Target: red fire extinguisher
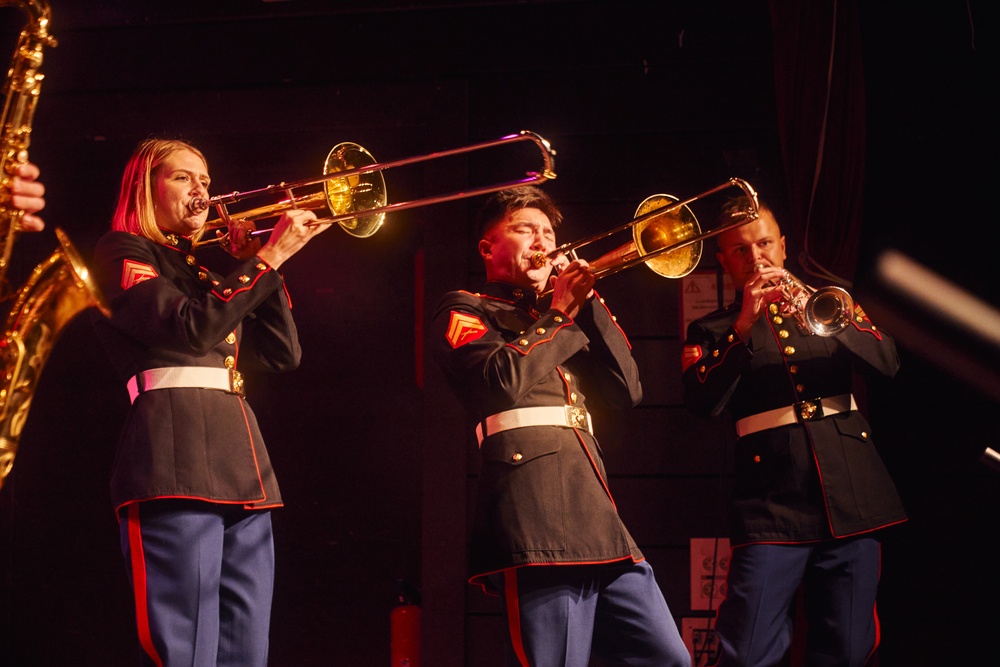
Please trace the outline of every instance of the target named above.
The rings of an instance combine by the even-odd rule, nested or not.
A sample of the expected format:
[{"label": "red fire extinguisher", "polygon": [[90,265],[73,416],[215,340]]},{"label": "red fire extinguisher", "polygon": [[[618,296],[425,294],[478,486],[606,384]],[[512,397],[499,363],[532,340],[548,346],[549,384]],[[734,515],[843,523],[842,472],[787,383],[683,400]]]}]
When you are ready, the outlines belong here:
[{"label": "red fire extinguisher", "polygon": [[410,585],[400,579],[398,583],[396,604],[390,613],[391,663],[391,667],[420,667],[420,620],[419,593]]}]

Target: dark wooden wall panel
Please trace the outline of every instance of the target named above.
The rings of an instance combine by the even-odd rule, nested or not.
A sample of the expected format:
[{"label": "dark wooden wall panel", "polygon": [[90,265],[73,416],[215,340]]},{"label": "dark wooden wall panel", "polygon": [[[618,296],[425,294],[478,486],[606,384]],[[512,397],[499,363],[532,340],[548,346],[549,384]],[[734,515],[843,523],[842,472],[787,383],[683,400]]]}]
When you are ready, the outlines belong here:
[{"label": "dark wooden wall panel", "polygon": [[465,664],[486,667],[502,667],[506,664],[505,659],[503,639],[505,628],[505,620],[498,612],[490,614],[474,614],[470,616],[466,628],[465,635],[468,639],[468,646],[465,656]]},{"label": "dark wooden wall panel", "polygon": [[611,477],[609,484],[624,521],[638,544],[685,546],[691,537],[712,537],[725,529],[724,501],[720,501],[729,491],[728,480],[724,478],[700,477],[695,478],[658,475],[640,477]]},{"label": "dark wooden wall panel", "polygon": [[682,405],[682,388],[679,376],[679,364],[681,343],[676,339],[671,340],[641,339],[632,341],[632,354],[640,369],[643,388],[643,404],[652,406],[661,405]]},{"label": "dark wooden wall panel", "polygon": [[641,407],[616,419],[613,428],[606,426],[598,432],[608,468],[615,474],[627,476],[642,475],[708,476],[732,473],[731,447],[734,436],[725,420],[714,421],[693,416],[682,407]]},{"label": "dark wooden wall panel", "polygon": [[680,546],[645,545],[641,547],[645,556],[654,570],[655,576],[673,615],[679,624],[681,617],[689,615],[690,601],[689,551],[686,543]]}]

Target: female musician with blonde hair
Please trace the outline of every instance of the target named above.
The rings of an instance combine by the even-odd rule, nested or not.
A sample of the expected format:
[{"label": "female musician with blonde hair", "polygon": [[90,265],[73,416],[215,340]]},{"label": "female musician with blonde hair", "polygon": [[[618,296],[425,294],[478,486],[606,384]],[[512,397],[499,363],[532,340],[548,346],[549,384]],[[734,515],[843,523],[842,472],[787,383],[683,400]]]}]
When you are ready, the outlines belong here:
[{"label": "female musician with blonde hair", "polygon": [[126,166],[111,230],[97,242],[94,267],[112,314],[94,324],[132,402],[118,444],[111,481],[112,500],[119,517],[122,549],[134,594],[137,626],[144,665],[266,665],[274,556],[269,510],[283,503],[255,416],[244,398],[241,370],[248,367],[272,371],[290,371],[299,364],[300,350],[287,292],[278,267],[328,225],[309,225],[317,217],[310,211],[290,210],[281,217],[266,244],[224,276],[203,267],[193,253],[193,243],[204,233],[207,212],[194,202],[207,199],[210,180],[205,156],[187,141],[152,139],[142,142]]}]

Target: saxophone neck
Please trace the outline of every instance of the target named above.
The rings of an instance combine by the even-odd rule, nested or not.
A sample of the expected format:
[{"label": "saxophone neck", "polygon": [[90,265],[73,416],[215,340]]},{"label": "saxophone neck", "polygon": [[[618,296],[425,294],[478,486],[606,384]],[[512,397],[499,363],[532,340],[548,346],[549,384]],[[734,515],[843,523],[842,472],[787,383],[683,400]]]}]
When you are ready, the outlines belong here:
[{"label": "saxophone neck", "polygon": [[20,231],[20,225],[24,212],[12,207],[7,192],[9,181],[20,165],[28,161],[28,150],[34,113],[44,76],[39,71],[43,58],[43,48],[57,45],[56,41],[49,32],[50,10],[47,0],[0,0],[0,7],[9,6],[19,7],[29,19],[20,34],[4,87],[5,98],[3,108],[3,116],[0,120],[0,190],[4,191],[0,199],[0,281],[0,286],[4,282],[16,234]]}]

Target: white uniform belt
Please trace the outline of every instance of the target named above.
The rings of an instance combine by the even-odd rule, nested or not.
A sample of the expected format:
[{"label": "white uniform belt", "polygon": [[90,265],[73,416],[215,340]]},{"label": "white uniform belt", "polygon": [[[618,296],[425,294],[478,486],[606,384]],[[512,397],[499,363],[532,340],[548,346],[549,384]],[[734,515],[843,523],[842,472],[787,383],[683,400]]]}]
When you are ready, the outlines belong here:
[{"label": "white uniform belt", "polygon": [[593,430],[591,416],[585,409],[573,406],[542,406],[509,410],[489,416],[476,426],[476,434],[480,446],[485,437],[510,429],[535,426],[554,426],[567,428],[584,429],[593,435]]},{"label": "white uniform belt", "polygon": [[129,379],[127,386],[131,402],[134,402],[140,393],[158,389],[175,388],[193,388],[216,389],[243,396],[243,380],[241,374],[234,369],[202,367],[165,367],[146,370],[141,372]]},{"label": "white uniform belt", "polygon": [[857,410],[856,402],[852,394],[842,394],[834,397],[802,401],[792,405],[763,412],[740,419],[735,423],[738,437],[742,437],[760,431],[787,425],[821,419],[821,418],[846,411]]}]

